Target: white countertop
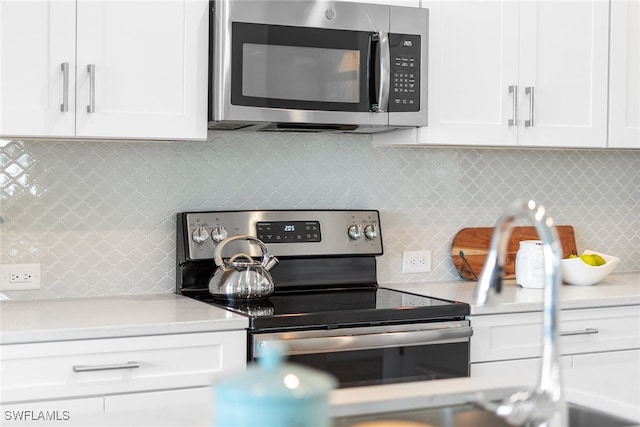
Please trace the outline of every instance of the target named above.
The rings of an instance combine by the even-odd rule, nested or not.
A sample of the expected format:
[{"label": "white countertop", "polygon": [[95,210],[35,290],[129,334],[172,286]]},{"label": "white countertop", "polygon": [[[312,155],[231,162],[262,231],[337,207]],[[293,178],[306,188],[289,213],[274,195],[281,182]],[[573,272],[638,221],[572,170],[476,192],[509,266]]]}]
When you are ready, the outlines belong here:
[{"label": "white countertop", "polygon": [[29,300],[10,300],[0,301],[0,344],[84,339],[217,331],[244,329],[248,327],[248,318],[190,298],[175,294],[145,294],[99,297]]},{"label": "white countertop", "polygon": [[[97,297],[31,300],[10,300],[0,301],[0,343],[6,344],[28,342],[131,336],[241,329],[248,328],[248,318],[177,294],[144,294]],[[542,290],[520,288],[512,281],[505,281],[502,294],[489,305],[483,307],[475,304],[473,297],[476,283],[467,281],[386,284],[382,286],[428,296],[465,302],[471,304],[471,315],[536,311],[542,310]],[[613,274],[594,286],[578,286],[562,285],[560,293],[560,308],[567,309],[630,305],[640,304],[640,273]]]},{"label": "white countertop", "polygon": [[[494,296],[486,306],[475,305],[474,296],[476,282],[470,281],[427,282],[421,283],[397,283],[385,284],[381,286],[432,297],[465,302],[471,305],[471,314],[475,315],[538,311],[542,310],[543,294],[543,289],[527,289],[517,286],[514,280],[506,280],[503,284],[502,294]],[[560,301],[558,306],[562,309],[572,309],[631,305],[640,304],[640,273],[623,273],[610,275],[602,281],[592,286],[575,286],[563,284],[559,293]]]},{"label": "white countertop", "polygon": [[[28,342],[99,338],[243,329],[248,326],[248,318],[175,294],[149,294],[141,295],[38,300],[0,301],[0,343],[5,344]],[[466,378],[335,390],[331,395],[332,413],[337,416],[368,412],[392,411],[454,403],[461,393],[471,396],[474,391],[519,386],[510,378]],[[542,308],[542,291],[518,288],[514,283],[506,282],[500,305],[478,307],[472,301],[476,282],[452,281],[437,283],[414,283],[387,285],[383,286],[421,294],[471,303],[471,313],[476,315],[498,313],[537,311]],[[566,400],[575,403],[634,419],[640,423],[640,385],[631,393],[621,391],[617,384],[607,384],[606,389],[593,389],[592,380],[598,377],[599,388],[607,380],[607,372],[581,372],[575,368],[565,378]],[[560,295],[562,309],[640,304],[640,273],[613,275],[597,285],[587,287],[563,286]],[[90,425],[129,426],[133,422],[143,425],[186,425],[178,412],[169,417],[164,413],[157,418],[146,415],[122,413],[101,417],[92,417]],[[207,425],[211,415],[208,408],[200,414],[194,410],[195,422],[187,425]]]}]

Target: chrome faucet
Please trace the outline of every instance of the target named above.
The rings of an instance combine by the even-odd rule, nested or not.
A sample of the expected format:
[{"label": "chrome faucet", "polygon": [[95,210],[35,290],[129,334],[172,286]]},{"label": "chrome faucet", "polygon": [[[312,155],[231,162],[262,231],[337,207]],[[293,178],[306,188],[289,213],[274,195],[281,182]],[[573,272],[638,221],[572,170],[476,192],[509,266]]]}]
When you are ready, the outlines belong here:
[{"label": "chrome faucet", "polygon": [[561,284],[560,263],[562,248],[553,220],[548,214],[543,206],[530,199],[529,201],[515,201],[497,222],[486,261],[476,286],[475,297],[477,305],[484,305],[487,301],[492,287],[497,293],[501,292],[507,245],[516,219],[525,218],[533,223],[543,244],[544,266],[543,345],[542,363],[538,385],[534,390],[518,391],[500,403],[476,402],[485,408],[491,410],[513,425],[556,427],[564,427],[568,425],[567,412],[563,397],[561,379],[559,352],[557,338],[558,313],[557,296]]}]

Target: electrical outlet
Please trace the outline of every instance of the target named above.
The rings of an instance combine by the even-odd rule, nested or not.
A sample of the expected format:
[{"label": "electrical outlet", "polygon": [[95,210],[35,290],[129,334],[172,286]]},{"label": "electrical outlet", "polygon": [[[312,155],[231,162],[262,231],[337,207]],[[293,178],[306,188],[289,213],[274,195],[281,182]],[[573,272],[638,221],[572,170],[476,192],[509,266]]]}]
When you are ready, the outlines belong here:
[{"label": "electrical outlet", "polygon": [[30,264],[4,264],[0,265],[0,290],[4,291],[21,290],[27,290],[40,289],[41,267],[41,263],[34,263]]},{"label": "electrical outlet", "polygon": [[431,271],[431,251],[402,251],[402,273],[426,273]]}]

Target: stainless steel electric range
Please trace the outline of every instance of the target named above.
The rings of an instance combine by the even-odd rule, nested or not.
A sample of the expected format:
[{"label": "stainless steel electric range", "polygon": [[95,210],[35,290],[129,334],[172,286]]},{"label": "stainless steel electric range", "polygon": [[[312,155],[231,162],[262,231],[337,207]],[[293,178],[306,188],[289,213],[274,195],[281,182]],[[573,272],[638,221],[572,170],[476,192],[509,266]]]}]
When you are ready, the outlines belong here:
[{"label": "stainless steel electric range", "polygon": [[[469,304],[427,297],[385,288],[377,284],[376,257],[383,254],[382,235],[379,212],[372,210],[254,210],[248,211],[186,212],[177,214],[177,293],[239,313],[249,318],[247,353],[249,362],[259,358],[261,346],[273,341],[285,341],[289,360],[327,371],[335,375],[343,387],[469,376],[469,341],[472,331],[468,320]],[[213,298],[208,291],[208,282],[216,267],[213,259],[215,246],[227,237],[236,235],[250,235],[263,241],[271,253],[281,262],[270,271],[275,283],[275,291],[269,298],[252,302]],[[222,257],[226,258],[240,252],[256,257],[261,255],[259,249],[245,241],[232,241],[224,245]]]}]

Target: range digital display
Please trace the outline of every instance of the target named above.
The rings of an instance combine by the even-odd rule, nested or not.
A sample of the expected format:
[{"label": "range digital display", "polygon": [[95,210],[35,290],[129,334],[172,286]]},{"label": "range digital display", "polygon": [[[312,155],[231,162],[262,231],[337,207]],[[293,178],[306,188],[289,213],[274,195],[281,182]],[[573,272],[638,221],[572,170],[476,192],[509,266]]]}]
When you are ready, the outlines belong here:
[{"label": "range digital display", "polygon": [[321,242],[321,236],[320,225],[318,221],[274,221],[270,222],[256,222],[256,237],[265,243],[292,243],[317,242]]}]

